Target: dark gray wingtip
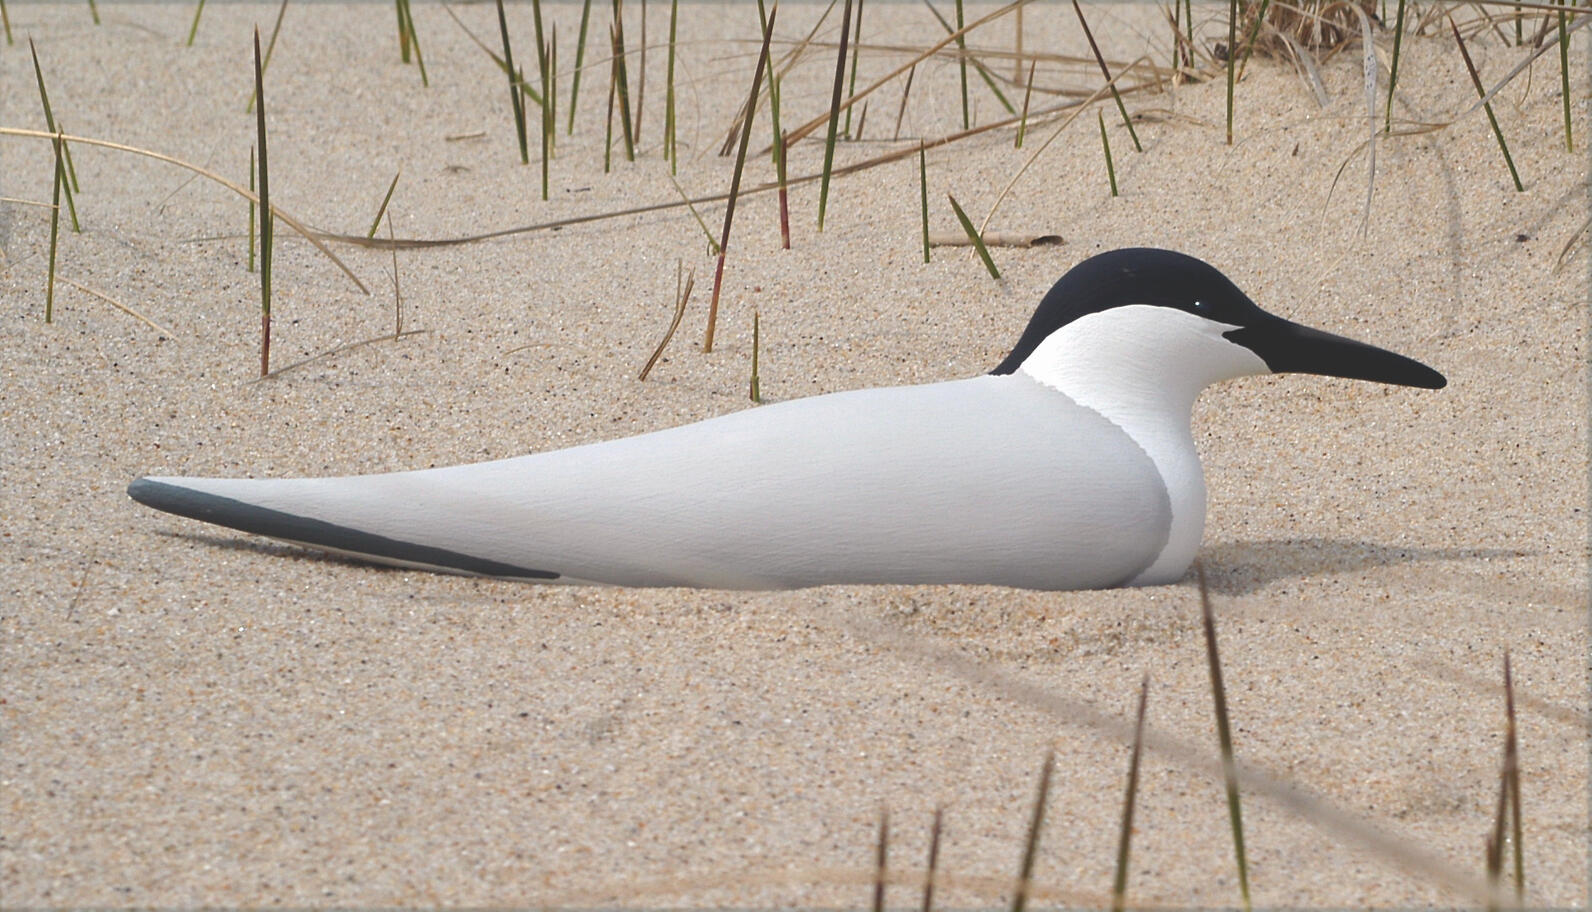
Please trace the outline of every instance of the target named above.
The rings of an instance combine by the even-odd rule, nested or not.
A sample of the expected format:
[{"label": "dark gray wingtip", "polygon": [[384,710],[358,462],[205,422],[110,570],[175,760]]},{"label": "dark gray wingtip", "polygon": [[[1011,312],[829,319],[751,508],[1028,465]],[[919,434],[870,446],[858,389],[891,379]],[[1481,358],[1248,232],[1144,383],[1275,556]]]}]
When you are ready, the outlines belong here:
[{"label": "dark gray wingtip", "polygon": [[381,561],[424,566],[484,576],[541,580],[558,580],[558,573],[520,567],[427,545],[406,542],[312,518],[304,517],[209,493],[155,478],[141,477],[131,483],[126,492],[135,501],[158,510],[246,532]]}]

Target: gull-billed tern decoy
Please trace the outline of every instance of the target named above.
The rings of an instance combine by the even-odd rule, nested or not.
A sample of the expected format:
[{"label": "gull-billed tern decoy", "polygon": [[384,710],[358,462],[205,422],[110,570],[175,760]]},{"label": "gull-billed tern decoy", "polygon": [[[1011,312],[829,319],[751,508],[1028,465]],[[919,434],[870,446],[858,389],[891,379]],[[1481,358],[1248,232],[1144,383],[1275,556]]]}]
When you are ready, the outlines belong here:
[{"label": "gull-billed tern decoy", "polygon": [[1101,253],[1075,266],[1046,294],[1011,354],[988,375],[923,385],[862,389],[756,407],[660,432],[498,461],[381,475],[270,480],[145,477],[131,483],[129,496],[150,507],[228,527],[387,564],[535,581],[777,590],[840,583],[991,584],[1040,589],[1077,589],[1167,583],[1181,579],[1198,550],[1205,517],[1205,485],[1189,422],[1195,398],[1211,382],[1248,375],[1301,372],[1427,388],[1444,387],[1444,376],[1405,356],[1289,322],[1263,311],[1216,268],[1178,252],[1140,248]]}]

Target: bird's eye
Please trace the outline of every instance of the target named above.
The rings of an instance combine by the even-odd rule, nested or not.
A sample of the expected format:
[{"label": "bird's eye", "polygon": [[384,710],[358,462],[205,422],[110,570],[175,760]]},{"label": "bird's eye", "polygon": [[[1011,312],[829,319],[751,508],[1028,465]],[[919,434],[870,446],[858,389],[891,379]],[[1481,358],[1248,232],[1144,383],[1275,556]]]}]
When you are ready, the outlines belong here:
[{"label": "bird's eye", "polygon": [[1209,309],[1205,302],[1196,299],[1192,304],[1192,308],[1196,311],[1204,312]]}]

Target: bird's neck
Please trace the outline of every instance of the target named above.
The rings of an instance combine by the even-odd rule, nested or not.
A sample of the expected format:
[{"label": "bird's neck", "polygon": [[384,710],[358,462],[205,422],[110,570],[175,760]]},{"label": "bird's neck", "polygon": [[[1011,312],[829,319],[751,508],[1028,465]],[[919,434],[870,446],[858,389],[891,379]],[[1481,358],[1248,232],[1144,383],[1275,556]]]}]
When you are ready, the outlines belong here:
[{"label": "bird's neck", "polygon": [[1168,542],[1154,563],[1130,582],[1138,585],[1168,583],[1180,580],[1197,553],[1203,531],[1206,495],[1201,465],[1191,432],[1192,408],[1201,390],[1210,383],[1238,376],[1269,372],[1260,358],[1221,337],[1216,324],[1193,315],[1164,308],[1134,306],[1088,315],[1054,332],[1021,364],[1021,371],[1117,424],[1150,457],[1160,474],[1170,501],[1172,521]]}]

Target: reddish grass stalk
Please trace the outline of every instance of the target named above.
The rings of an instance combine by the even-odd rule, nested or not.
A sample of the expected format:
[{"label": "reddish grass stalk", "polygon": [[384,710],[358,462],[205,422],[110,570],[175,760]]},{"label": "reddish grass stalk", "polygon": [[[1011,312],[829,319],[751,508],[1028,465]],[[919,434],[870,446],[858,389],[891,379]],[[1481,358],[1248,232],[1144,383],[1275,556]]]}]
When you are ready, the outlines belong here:
[{"label": "reddish grass stalk", "polygon": [[756,103],[764,71],[767,65],[772,32],[778,9],[777,3],[770,11],[764,31],[761,49],[755,69],[753,81],[747,104],[746,121],[742,128],[736,163],[730,188],[715,274],[714,284],[703,348],[703,352],[711,352],[713,343],[725,261],[733,217],[749,142]]},{"label": "reddish grass stalk", "polygon": [[782,130],[779,138],[780,150],[778,165],[778,174],[779,188],[777,192],[780,218],[782,249],[790,250],[790,232],[785,156],[787,151],[786,142],[786,134]]}]

